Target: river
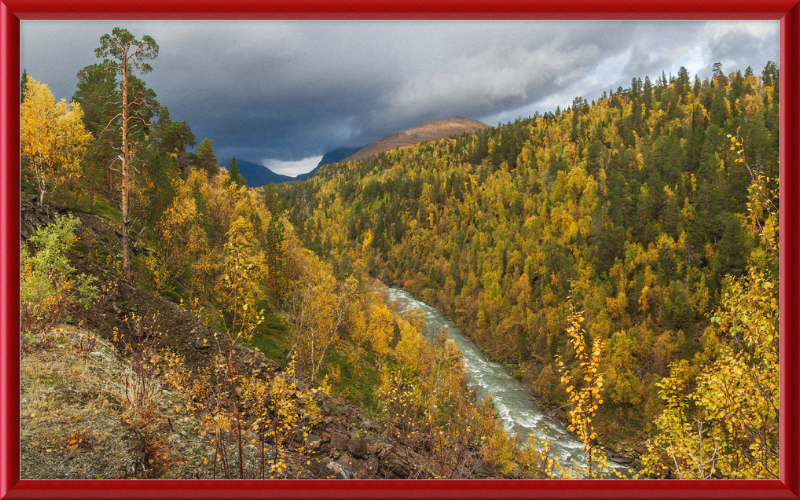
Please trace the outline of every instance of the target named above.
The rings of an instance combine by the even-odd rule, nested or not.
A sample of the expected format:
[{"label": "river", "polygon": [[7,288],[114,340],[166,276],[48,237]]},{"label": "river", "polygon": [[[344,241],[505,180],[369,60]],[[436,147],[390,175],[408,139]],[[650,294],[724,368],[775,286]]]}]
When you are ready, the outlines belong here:
[{"label": "river", "polygon": [[[552,420],[541,411],[524,386],[522,381],[515,378],[504,365],[487,359],[480,349],[437,309],[416,299],[407,291],[395,288],[388,288],[388,298],[395,303],[399,312],[407,312],[419,308],[425,313],[426,325],[424,334],[431,341],[443,326],[447,327],[449,338],[453,340],[462,353],[466,370],[469,376],[469,386],[474,390],[479,401],[491,394],[496,412],[509,432],[525,438],[532,433],[538,438],[548,438],[551,443],[551,449],[562,466],[568,466],[571,459],[580,467],[586,467],[586,454],[579,439],[560,424]],[[609,461],[609,466],[629,477],[628,466]]]}]

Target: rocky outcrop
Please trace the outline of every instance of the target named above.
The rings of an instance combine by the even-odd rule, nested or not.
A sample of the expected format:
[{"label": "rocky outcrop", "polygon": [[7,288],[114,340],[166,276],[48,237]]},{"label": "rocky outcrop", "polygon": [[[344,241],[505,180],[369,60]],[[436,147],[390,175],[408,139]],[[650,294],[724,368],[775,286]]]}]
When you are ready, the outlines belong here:
[{"label": "rocky outcrop", "polygon": [[43,206],[39,206],[35,197],[22,193],[20,199],[21,214],[20,227],[21,237],[26,240],[35,233],[37,229],[53,221],[47,205]]}]

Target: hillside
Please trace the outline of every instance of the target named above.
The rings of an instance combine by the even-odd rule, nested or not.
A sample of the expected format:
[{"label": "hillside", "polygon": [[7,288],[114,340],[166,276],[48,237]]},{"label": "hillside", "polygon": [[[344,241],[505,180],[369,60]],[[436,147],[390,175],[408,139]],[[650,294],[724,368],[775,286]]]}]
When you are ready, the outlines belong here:
[{"label": "hillside", "polygon": [[[254,344],[230,343],[227,357],[240,377],[248,377],[248,391],[257,383],[284,391],[281,412],[296,411],[294,416],[269,414],[287,430],[278,447],[273,439],[261,441],[263,446],[275,446],[276,457],[265,459],[249,441],[257,433],[249,432],[242,456],[236,447],[240,440],[233,428],[209,428],[210,415],[200,403],[204,388],[191,386],[225,354],[226,333],[201,322],[191,311],[154,292],[125,283],[117,271],[102,264],[98,257],[119,248],[120,242],[112,224],[97,215],[77,213],[79,221],[76,251],[67,255],[75,272],[92,277],[103,295],[88,311],[79,309],[64,322],[42,333],[23,334],[22,372],[22,479],[89,479],[150,478],[191,479],[236,478],[239,455],[249,478],[263,466],[276,478],[335,479],[374,478],[386,479],[440,477],[442,459],[431,454],[432,434],[415,432],[412,438],[399,420],[359,406],[337,393],[328,394],[310,385],[305,377],[295,377],[294,366],[268,359]],[[31,236],[55,221],[48,209],[36,206],[30,197],[22,195],[22,245],[28,247]],[[473,477],[510,477],[521,474],[521,470],[503,473],[484,459],[477,448],[460,450],[460,473]],[[215,440],[208,438],[218,432],[225,457],[218,467],[212,466]],[[272,317],[271,336],[281,335],[281,320]],[[251,415],[246,426],[257,428]],[[146,254],[152,251],[140,246],[139,252]]]},{"label": "hillside", "polygon": [[[557,359],[571,372],[582,369],[566,330],[585,327],[587,344],[598,348],[598,370],[604,374],[603,402],[594,421],[599,441],[610,446],[635,445],[653,437],[666,420],[664,380],[694,391],[700,372],[722,362],[739,340],[720,319],[732,306],[729,301],[766,275],[771,283],[777,279],[776,206],[778,167],[778,77],[771,62],[760,76],[749,70],[692,82],[684,70],[673,80],[634,79],[631,86],[590,102],[578,97],[570,108],[463,135],[340,164],[300,186],[284,186],[280,192],[303,232],[305,244],[336,264],[363,268],[388,283],[405,288],[443,312],[497,361],[520,364],[522,374],[546,401],[559,408],[570,407],[568,384],[564,383]],[[763,432],[777,440],[775,415],[765,416]],[[763,324],[777,330],[776,315],[769,311]],[[766,336],[766,351],[775,354],[775,336]],[[738,405],[736,397],[726,399],[726,405]]]},{"label": "hillside", "polygon": [[329,152],[325,153],[316,168],[318,168],[324,165],[335,163],[337,163],[343,160],[347,157],[352,155],[359,151],[362,147],[355,147],[351,148],[339,148]]},{"label": "hillside", "polygon": [[[186,123],[173,121],[141,79],[123,74],[117,82],[102,64],[81,69],[75,104],[58,103],[47,85],[25,75],[21,114],[20,340],[23,347],[23,467],[26,477],[423,478],[609,478],[608,457],[622,456],[636,468],[629,477],[775,479],[780,474],[779,410],[780,74],[770,61],[759,75],[749,68],[724,75],[718,62],[710,78],[692,80],[684,67],[674,77],[644,78],[590,101],[577,96],[568,107],[492,127],[460,118],[431,122],[391,135],[345,160],[320,168],[308,180],[247,187],[218,164],[211,138],[204,138],[193,155],[185,151],[196,139]],[[145,100],[129,102],[130,114],[116,113],[128,84]],[[269,169],[244,161],[242,170],[269,176]],[[118,27],[110,38],[130,37]]]},{"label": "hillside", "polygon": [[422,142],[433,141],[446,138],[455,135],[478,132],[489,126],[478,121],[459,117],[453,118],[433,121],[386,135],[381,140],[369,144],[341,161],[356,161],[383,152],[406,146],[412,146]]}]

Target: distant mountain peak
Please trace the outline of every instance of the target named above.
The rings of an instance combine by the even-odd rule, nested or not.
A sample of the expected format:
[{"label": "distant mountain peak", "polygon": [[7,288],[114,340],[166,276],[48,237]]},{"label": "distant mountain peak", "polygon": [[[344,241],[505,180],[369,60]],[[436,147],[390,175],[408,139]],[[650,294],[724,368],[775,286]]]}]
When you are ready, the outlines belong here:
[{"label": "distant mountain peak", "polygon": [[422,142],[438,140],[467,132],[472,133],[480,131],[490,126],[479,121],[460,117],[454,117],[448,119],[444,119],[427,122],[420,125],[388,134],[378,141],[369,144],[341,161],[353,161],[361,159],[386,151],[406,146],[412,146]]},{"label": "distant mountain peak", "polygon": [[[362,159],[386,151],[405,146],[412,146],[422,142],[438,140],[467,132],[471,133],[478,132],[490,126],[479,121],[460,117],[432,121],[386,135],[379,141],[371,143],[361,148],[340,148],[326,153],[316,168],[309,172],[292,177],[276,173],[263,165],[243,159],[237,159],[237,164],[240,172],[246,179],[249,187],[258,187],[270,183],[276,183],[306,180],[314,176],[323,165],[345,161],[352,161]],[[229,169],[229,164],[223,164],[224,168]]]},{"label": "distant mountain peak", "polygon": [[296,177],[297,180],[306,180],[314,176],[316,173],[322,166],[342,161],[346,157],[355,153],[362,148],[356,147],[352,148],[341,148],[325,153],[316,167],[308,173],[301,174]]},{"label": "distant mountain peak", "polygon": [[[253,162],[243,159],[237,159],[237,166],[241,175],[243,175],[249,187],[253,188],[262,186],[271,183],[279,183],[297,180],[296,178],[276,173],[271,170],[262,164]],[[228,170],[230,169],[229,161],[221,166]]]}]

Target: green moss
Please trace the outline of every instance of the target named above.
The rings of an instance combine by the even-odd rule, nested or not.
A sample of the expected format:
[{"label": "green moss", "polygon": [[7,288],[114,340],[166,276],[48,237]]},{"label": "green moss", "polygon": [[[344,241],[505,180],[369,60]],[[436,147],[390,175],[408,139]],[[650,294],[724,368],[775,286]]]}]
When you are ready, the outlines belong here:
[{"label": "green moss", "polygon": [[90,254],[90,248],[86,243],[81,240],[76,240],[72,246],[72,250],[82,255],[87,256]]},{"label": "green moss", "polygon": [[272,313],[266,313],[264,321],[257,329],[251,343],[252,347],[256,347],[268,358],[285,367],[288,363],[285,358],[292,344],[292,335],[288,323],[281,317]]},{"label": "green moss", "polygon": [[121,224],[122,221],[121,212],[111,206],[107,200],[103,198],[99,198],[95,200],[94,209],[95,214],[114,223]]},{"label": "green moss", "polygon": [[383,409],[377,396],[376,388],[380,386],[380,373],[374,368],[375,361],[373,353],[362,353],[358,360],[352,360],[346,355],[337,351],[330,351],[327,356],[322,369],[318,376],[319,381],[326,375],[338,372],[338,380],[332,382],[332,386],[335,393],[343,395],[357,405],[362,407],[373,413],[380,413]]}]

